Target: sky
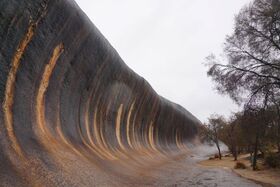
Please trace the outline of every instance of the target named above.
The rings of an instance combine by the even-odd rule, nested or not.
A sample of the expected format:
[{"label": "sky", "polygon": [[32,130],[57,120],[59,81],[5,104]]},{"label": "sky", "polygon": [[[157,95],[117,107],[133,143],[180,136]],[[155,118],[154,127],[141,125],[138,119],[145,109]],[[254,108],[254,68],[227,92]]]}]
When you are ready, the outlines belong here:
[{"label": "sky", "polygon": [[164,0],[76,0],[77,3],[117,51],[128,66],[139,75],[145,78],[156,91],[160,95],[184,107],[203,122],[206,122],[209,116],[214,113],[223,115],[227,117],[233,112],[238,111],[239,107],[231,101],[229,97],[221,95],[214,89],[215,85],[207,75],[207,68],[205,65],[205,58],[212,53],[217,54],[221,54],[226,36],[232,33],[234,26],[234,17],[244,5],[250,2],[250,0],[176,0],[176,1]]}]

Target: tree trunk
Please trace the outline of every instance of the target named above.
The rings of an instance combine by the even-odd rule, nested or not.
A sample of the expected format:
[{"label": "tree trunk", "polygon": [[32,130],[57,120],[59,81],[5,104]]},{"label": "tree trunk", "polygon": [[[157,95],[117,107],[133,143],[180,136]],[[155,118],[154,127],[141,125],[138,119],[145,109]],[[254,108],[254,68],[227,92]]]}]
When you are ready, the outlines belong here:
[{"label": "tree trunk", "polygon": [[218,141],[215,142],[215,143],[217,147],[219,156],[220,161],[222,158],[222,157],[219,145]]},{"label": "tree trunk", "polygon": [[237,161],[238,152],[237,151],[236,137],[234,135],[235,133],[234,129],[235,131],[235,126],[237,125],[233,124],[231,126],[231,130],[229,135],[232,147],[232,150],[231,151],[234,158],[234,161]]},{"label": "tree trunk", "polygon": [[232,144],[232,145],[230,150],[233,156],[235,162],[236,160],[237,162],[237,156],[238,154],[236,145]]},{"label": "tree trunk", "polygon": [[236,146],[235,145],[233,149],[234,155],[233,154],[234,158],[234,161],[237,161],[237,157],[238,155]]},{"label": "tree trunk", "polygon": [[256,170],[257,168],[257,163],[258,149],[258,140],[259,138],[257,133],[256,137],[254,151],[253,160],[253,164],[252,162],[253,166],[253,170]]},{"label": "tree trunk", "polygon": [[280,111],[278,106],[277,106],[278,120],[278,125],[277,140],[277,145],[278,151],[280,154]]},{"label": "tree trunk", "polygon": [[277,138],[277,143],[278,153],[280,153],[280,119],[278,122],[278,131],[277,135],[278,133]]},{"label": "tree trunk", "polygon": [[280,109],[279,104],[275,103],[276,108],[277,110],[278,122],[277,126],[278,124],[277,129],[277,140],[276,141],[279,154],[280,152]]}]

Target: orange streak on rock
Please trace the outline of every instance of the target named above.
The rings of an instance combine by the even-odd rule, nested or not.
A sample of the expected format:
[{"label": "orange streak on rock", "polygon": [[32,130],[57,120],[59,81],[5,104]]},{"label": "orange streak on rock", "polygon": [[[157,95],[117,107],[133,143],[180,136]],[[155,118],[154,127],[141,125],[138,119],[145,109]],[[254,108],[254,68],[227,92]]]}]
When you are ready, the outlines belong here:
[{"label": "orange streak on rock", "polygon": [[67,141],[69,140],[67,140],[62,132],[61,128],[58,126],[57,126],[56,130],[59,136],[62,140],[65,145],[69,147],[78,155],[82,157],[84,156],[75,148],[75,147],[71,145],[72,144]]},{"label": "orange streak on rock", "polygon": [[125,148],[123,144],[122,145],[121,136],[121,119],[123,107],[123,105],[122,103],[118,109],[116,121],[116,134],[117,140],[119,145],[122,150],[125,150]]},{"label": "orange streak on rock", "polygon": [[11,64],[11,68],[8,75],[6,85],[5,95],[3,105],[2,105],[4,113],[4,118],[8,136],[11,142],[11,144],[16,153],[22,157],[23,157],[23,153],[21,149],[17,139],[14,131],[13,120],[13,114],[12,107],[14,102],[14,98],[15,82],[16,76],[20,63],[21,58],[24,53],[27,46],[31,40],[34,34],[35,25],[31,24],[29,27],[27,32],[17,48],[16,52],[12,60]]},{"label": "orange streak on rock", "polygon": [[64,49],[62,42],[61,44],[57,45],[54,50],[49,62],[45,67],[42,77],[39,87],[37,96],[36,101],[36,111],[37,123],[42,133],[48,137],[50,137],[49,134],[49,133],[46,127],[45,120],[45,106],[44,101],[45,93],[48,87],[50,78],[57,61],[62,53]]},{"label": "orange streak on rock", "polygon": [[[83,157],[83,156],[78,149],[77,149],[70,143],[69,142],[64,135],[62,131],[60,120],[60,114],[59,111],[57,115],[56,124],[56,132],[61,140],[62,140],[62,143],[67,146],[74,152],[78,155],[82,157]],[[59,110],[60,110],[60,106],[58,104],[58,112]]]},{"label": "orange streak on rock", "polygon": [[154,138],[154,127],[153,122],[151,122],[149,128],[148,136],[149,140],[149,143],[153,150],[157,152],[158,152],[158,151],[155,145]]},{"label": "orange streak on rock", "polygon": [[98,156],[101,158],[103,158],[102,151],[100,154],[100,152],[95,144],[90,131],[89,119],[88,110],[89,106],[89,102],[88,100],[87,107],[87,111],[85,115],[85,124],[87,136],[88,140],[89,138],[89,142],[88,144],[86,140],[82,136],[82,140],[85,145]]},{"label": "orange streak on rock", "polygon": [[105,144],[104,139],[100,130],[97,126],[97,109],[95,109],[94,116],[93,124],[94,130],[94,135],[96,139],[97,145],[98,148],[97,148],[102,155],[103,155],[105,156],[101,158],[105,158],[104,157],[108,159],[113,160],[117,159],[117,157],[113,156],[110,152],[108,148],[109,147],[105,147],[104,142]]},{"label": "orange streak on rock", "polygon": [[130,137],[130,119],[132,111],[134,108],[134,106],[135,102],[133,102],[129,110],[127,121],[126,127],[127,139],[129,145],[132,149],[132,145]]}]

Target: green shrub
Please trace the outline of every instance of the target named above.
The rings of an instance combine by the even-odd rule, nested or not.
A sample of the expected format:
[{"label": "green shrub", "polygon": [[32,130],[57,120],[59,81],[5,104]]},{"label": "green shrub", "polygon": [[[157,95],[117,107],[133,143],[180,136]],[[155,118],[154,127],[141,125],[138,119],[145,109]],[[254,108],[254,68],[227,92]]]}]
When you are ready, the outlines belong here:
[{"label": "green shrub", "polygon": [[277,153],[270,152],[266,154],[265,159],[265,163],[269,166],[273,168],[280,168],[280,154],[278,153]]}]

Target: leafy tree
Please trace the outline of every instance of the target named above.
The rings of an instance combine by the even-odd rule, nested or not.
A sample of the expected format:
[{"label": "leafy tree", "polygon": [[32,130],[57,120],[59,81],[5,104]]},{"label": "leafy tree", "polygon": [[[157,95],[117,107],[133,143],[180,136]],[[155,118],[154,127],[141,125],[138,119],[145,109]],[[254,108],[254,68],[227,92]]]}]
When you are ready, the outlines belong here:
[{"label": "leafy tree", "polygon": [[258,153],[260,146],[260,136],[261,138],[262,130],[265,128],[262,128],[262,124],[264,124],[264,117],[263,110],[257,111],[258,110],[252,111],[253,110],[248,110],[244,112],[243,121],[243,128],[251,129],[250,130],[250,134],[253,135],[253,141],[252,139],[253,145],[253,157],[252,162],[253,170],[256,170],[257,168],[257,163]]},{"label": "leafy tree", "polygon": [[216,58],[214,55],[210,55],[207,59],[209,66],[208,74],[217,84],[216,89],[224,94],[227,94],[239,104],[243,103],[255,105],[263,105],[264,102],[271,101],[273,96],[279,95],[277,99],[279,100],[280,82],[280,7],[280,1],[276,0],[256,0],[244,7],[235,18],[235,28],[233,34],[227,37],[225,42],[224,55],[226,63],[221,63],[221,59]]},{"label": "leafy tree", "polygon": [[265,108],[250,110],[248,109],[243,112],[243,115],[240,116],[240,128],[243,133],[241,133],[241,138],[247,141],[247,146],[251,148],[248,150],[251,154],[252,160],[252,165],[254,170],[258,168],[257,167],[258,152],[261,152],[263,157],[265,157],[265,154],[270,152],[276,144],[275,138],[277,133],[277,131],[275,131],[276,127],[277,127],[275,121],[277,120],[277,116],[275,114],[275,109],[272,107],[267,107],[269,108]]},{"label": "leafy tree", "polygon": [[[216,84],[216,89],[222,94],[228,95],[237,103],[244,106],[244,113],[240,128],[250,133],[243,137],[254,147],[253,162],[253,168],[256,169],[257,155],[259,151],[264,152],[267,143],[276,142],[280,152],[280,0],[254,0],[253,2],[243,7],[235,19],[234,32],[226,38],[223,55],[218,59],[214,54],[207,57],[209,68],[207,73]],[[233,128],[231,132],[232,134],[236,126],[234,121],[229,128]]]}]

